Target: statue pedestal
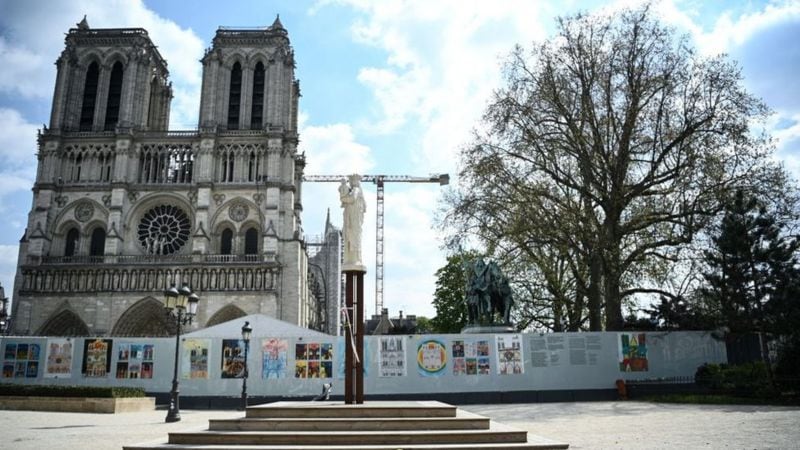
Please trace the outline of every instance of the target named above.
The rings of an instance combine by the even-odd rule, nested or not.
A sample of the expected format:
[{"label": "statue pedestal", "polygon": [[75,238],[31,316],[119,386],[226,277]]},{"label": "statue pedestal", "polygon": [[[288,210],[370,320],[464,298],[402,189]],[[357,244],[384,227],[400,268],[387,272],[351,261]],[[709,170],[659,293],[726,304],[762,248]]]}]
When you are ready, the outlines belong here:
[{"label": "statue pedestal", "polygon": [[364,266],[345,266],[345,302],[348,325],[345,330],[345,404],[363,404],[364,398],[363,364],[364,358],[364,315],[365,310],[364,297],[364,277],[365,269],[360,268]]},{"label": "statue pedestal", "polygon": [[481,325],[471,324],[473,325],[468,325],[461,330],[461,334],[488,334],[511,333],[515,333],[516,331],[513,326],[502,324]]}]

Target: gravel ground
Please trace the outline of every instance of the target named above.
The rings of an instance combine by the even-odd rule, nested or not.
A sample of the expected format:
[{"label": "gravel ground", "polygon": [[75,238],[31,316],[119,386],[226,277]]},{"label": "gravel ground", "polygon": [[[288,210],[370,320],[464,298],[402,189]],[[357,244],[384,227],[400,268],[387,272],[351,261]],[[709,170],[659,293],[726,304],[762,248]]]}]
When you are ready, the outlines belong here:
[{"label": "gravel ground", "polygon": [[464,409],[525,430],[552,440],[569,443],[572,449],[800,449],[800,407],[785,407],[738,405],[692,405],[639,402],[587,402],[583,403],[552,403],[501,405],[468,405]]},{"label": "gravel ground", "polygon": [[[800,449],[800,407],[686,405],[660,404],[641,402],[588,402],[579,403],[506,404],[502,405],[468,405],[461,409],[490,417],[496,421],[527,430],[532,434],[556,441],[569,443],[571,449],[655,449],[670,448],[693,449],[697,448],[760,449]],[[60,450],[121,449],[122,445],[164,439],[170,431],[208,428],[208,419],[241,417],[244,413],[236,411],[181,410],[182,422],[164,424],[165,409],[149,412],[109,414],[54,413],[25,411],[0,411],[0,428],[3,432],[0,449],[35,450],[50,448]]]}]

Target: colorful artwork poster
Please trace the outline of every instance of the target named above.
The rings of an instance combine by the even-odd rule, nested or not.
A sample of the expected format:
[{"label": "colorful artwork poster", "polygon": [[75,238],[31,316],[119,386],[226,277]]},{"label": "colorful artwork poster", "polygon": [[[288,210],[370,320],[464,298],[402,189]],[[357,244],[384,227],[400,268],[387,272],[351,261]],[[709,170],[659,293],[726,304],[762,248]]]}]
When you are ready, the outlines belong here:
[{"label": "colorful artwork poster", "polygon": [[299,342],[295,344],[295,378],[333,378],[333,357],[334,353],[332,343],[309,342],[307,343]]},{"label": "colorful artwork poster", "polygon": [[649,370],[648,363],[647,354],[646,337],[645,333],[620,333],[619,350],[619,364],[621,372],[644,372]]},{"label": "colorful artwork poster", "polygon": [[[345,345],[346,339],[345,337],[340,337],[337,341],[337,350],[339,355],[338,362],[337,375],[338,379],[344,379],[345,375],[346,349]],[[363,367],[363,376],[366,378],[369,372],[368,368],[369,366],[369,341],[365,339],[364,343],[362,367]],[[347,345],[351,345],[348,341]]]},{"label": "colorful artwork poster", "polygon": [[208,369],[210,339],[187,339],[183,341],[183,347],[181,373],[183,379],[209,379]]},{"label": "colorful artwork poster", "polygon": [[49,339],[47,345],[46,364],[44,374],[44,378],[69,378],[71,374],[73,347],[71,340],[65,339]]},{"label": "colorful artwork poster", "polygon": [[245,351],[245,344],[243,340],[222,340],[222,370],[221,374],[222,378],[243,378],[245,371],[245,361],[244,357]]},{"label": "colorful artwork poster", "polygon": [[447,353],[445,344],[435,339],[430,339],[422,342],[418,345],[417,354],[417,359],[418,371],[421,376],[430,377],[437,377],[443,374],[447,365]]},{"label": "colorful artwork poster", "polygon": [[35,343],[7,343],[4,350],[4,358],[2,376],[4,378],[35,378],[38,376],[40,349],[40,345]]},{"label": "colorful artwork poster", "polygon": [[288,344],[287,340],[272,338],[262,340],[262,352],[263,356],[262,365],[262,378],[267,379],[274,379],[285,378],[287,366]]},{"label": "colorful artwork poster", "polygon": [[451,352],[453,364],[453,375],[457,376],[464,375],[490,375],[489,348],[489,340],[454,340],[451,344]]},{"label": "colorful artwork poster", "polygon": [[404,336],[382,336],[379,342],[380,348],[378,353],[379,377],[399,377],[406,376],[406,356],[404,340]]},{"label": "colorful artwork poster", "polygon": [[82,372],[85,377],[94,378],[99,378],[106,377],[111,370],[112,346],[113,341],[109,339],[96,339],[94,340],[88,339],[84,341],[84,351],[82,365]]},{"label": "colorful artwork poster", "polygon": [[[497,374],[502,375],[524,374],[524,365],[521,336],[516,334],[508,334],[506,335],[496,335],[497,361]],[[478,371],[480,372],[481,368],[479,363]]]},{"label": "colorful artwork poster", "polygon": [[123,343],[118,344],[118,360],[116,368],[116,378],[121,379],[151,379],[153,375],[153,362],[154,350],[153,345],[149,344]]}]

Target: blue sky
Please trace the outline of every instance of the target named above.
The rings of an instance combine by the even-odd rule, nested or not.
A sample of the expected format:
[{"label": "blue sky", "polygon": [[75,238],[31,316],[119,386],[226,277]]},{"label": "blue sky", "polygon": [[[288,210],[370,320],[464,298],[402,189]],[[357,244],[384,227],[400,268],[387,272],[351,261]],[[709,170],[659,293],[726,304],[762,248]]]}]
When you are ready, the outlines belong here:
[{"label": "blue sky", "polygon": [[[36,130],[48,122],[55,76],[54,63],[63,48],[63,35],[86,14],[91,27],[145,27],[168,63],[175,92],[171,117],[171,129],[195,129],[200,94],[201,58],[218,26],[267,26],[279,14],[294,47],[301,92],[301,150],[307,154],[307,174],[371,173],[425,176],[432,173],[457,173],[457,150],[467,142],[491,94],[501,83],[500,63],[516,43],[528,46],[553,34],[555,16],[581,11],[610,12],[639,1],[535,1],[435,0],[403,1],[334,0],[212,1],[82,0],[78,1],[0,0],[0,217],[0,281],[11,293],[20,237],[24,232],[36,167]],[[665,0],[656,2],[656,13],[665,21],[690,36],[701,53],[711,55],[723,52],[740,62],[748,89],[764,99],[775,112],[768,123],[776,144],[776,155],[796,177],[800,174],[800,44],[800,1]],[[433,316],[434,273],[446,260],[432,222],[442,189],[434,184],[415,185],[396,183],[386,187],[385,305],[392,312]],[[327,208],[336,224],[342,224],[335,184],[307,184],[304,189],[303,231],[312,236],[321,233]],[[366,291],[368,304],[374,301],[375,186],[365,185],[368,203],[364,253],[368,268]]]}]

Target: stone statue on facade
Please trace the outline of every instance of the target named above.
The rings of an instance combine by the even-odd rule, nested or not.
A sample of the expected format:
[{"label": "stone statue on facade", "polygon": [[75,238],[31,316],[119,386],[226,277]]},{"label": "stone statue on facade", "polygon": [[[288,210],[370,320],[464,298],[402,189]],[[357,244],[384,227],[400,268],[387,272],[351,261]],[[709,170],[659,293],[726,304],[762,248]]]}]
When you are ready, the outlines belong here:
[{"label": "stone statue on facade", "polygon": [[474,325],[494,325],[499,323],[498,318],[506,326],[510,326],[510,312],[513,305],[513,297],[508,279],[502,272],[496,262],[492,261],[487,264],[480,257],[467,265],[468,273],[465,302],[467,308],[469,324]]},{"label": "stone statue on facade", "polygon": [[343,265],[345,269],[350,268],[363,269],[361,253],[362,229],[364,215],[366,211],[366,204],[360,183],[361,179],[360,175],[353,174],[348,177],[348,180],[342,180],[338,190],[343,211],[343,225],[344,257]]}]

